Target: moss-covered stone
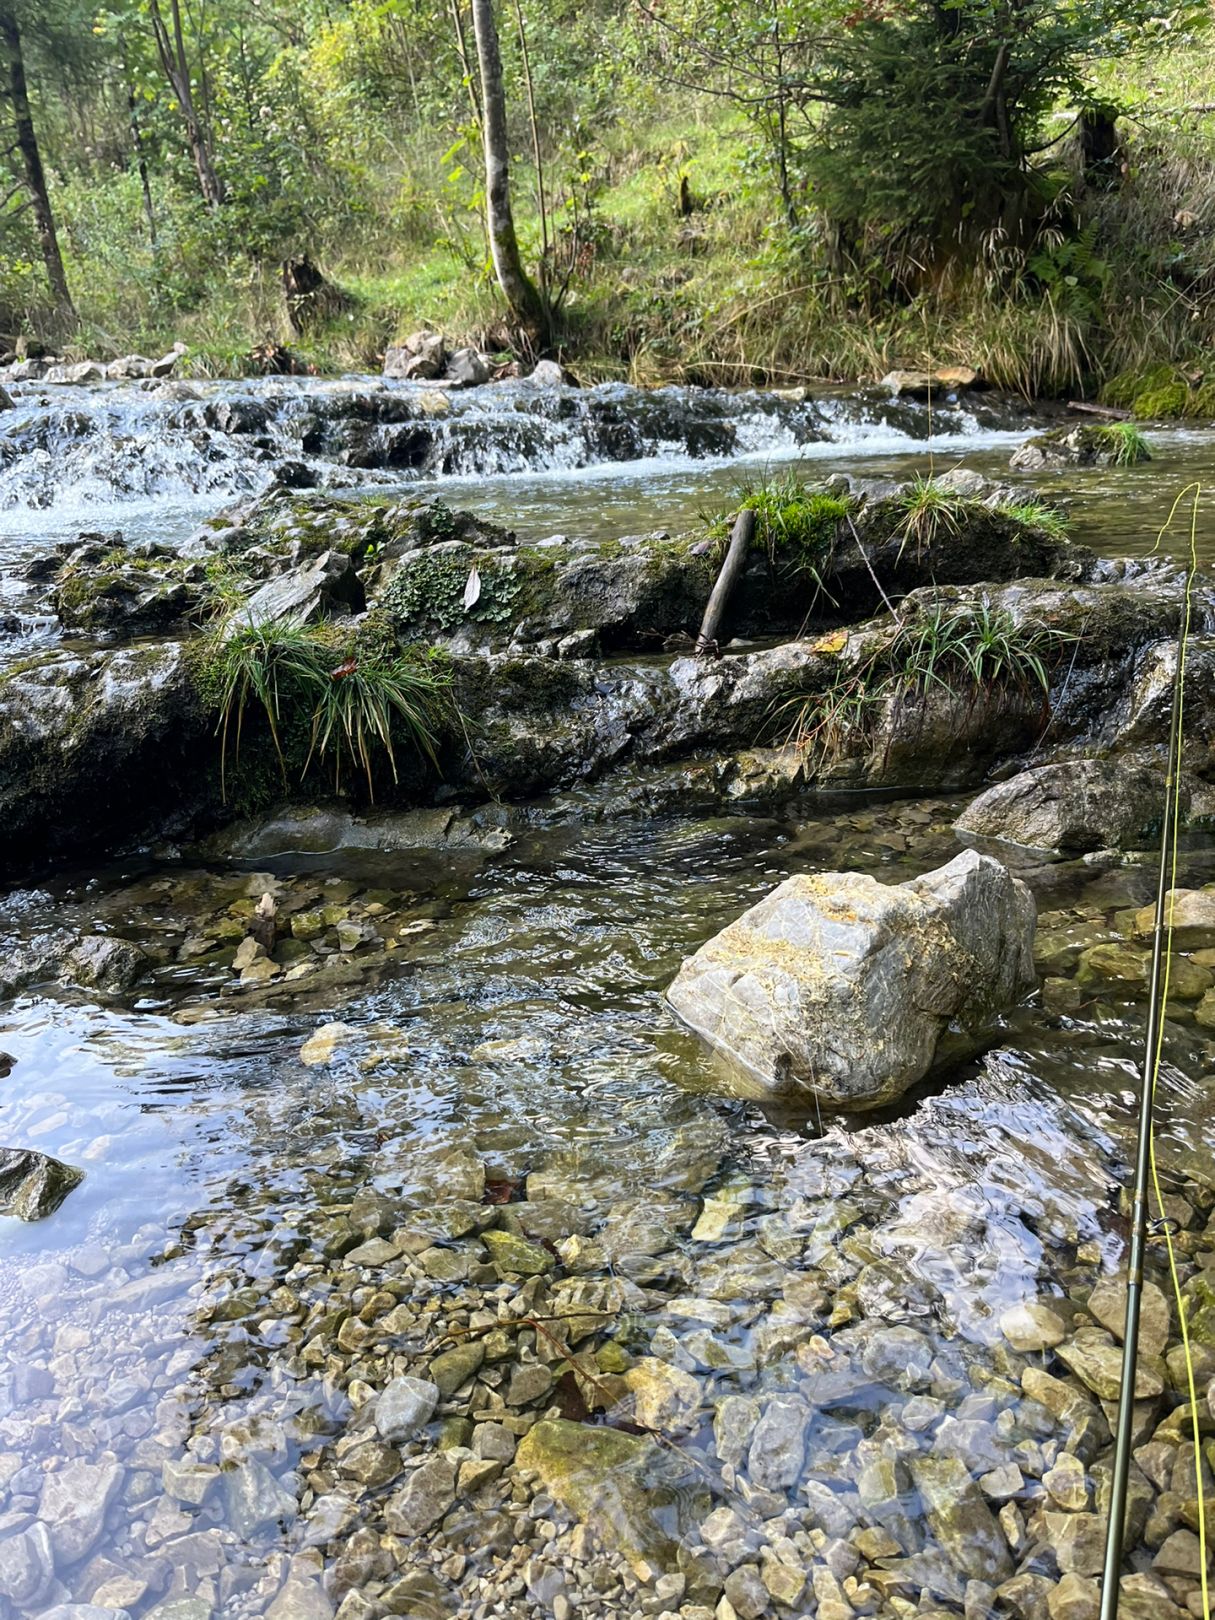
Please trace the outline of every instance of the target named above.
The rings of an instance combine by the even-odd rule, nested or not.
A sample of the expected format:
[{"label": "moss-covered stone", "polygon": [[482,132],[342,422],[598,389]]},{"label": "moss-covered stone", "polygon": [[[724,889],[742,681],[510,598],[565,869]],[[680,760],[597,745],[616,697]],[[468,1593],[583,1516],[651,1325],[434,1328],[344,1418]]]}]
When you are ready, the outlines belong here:
[{"label": "moss-covered stone", "polygon": [[1204,372],[1187,372],[1166,362],[1156,365],[1124,370],[1104,385],[1099,396],[1104,404],[1130,410],[1135,417],[1143,420],[1190,419],[1215,419],[1215,379],[1208,379]]},{"label": "moss-covered stone", "polygon": [[679,1525],[676,1492],[656,1480],[660,1452],[654,1441],[608,1428],[561,1420],[544,1420],[533,1426],[519,1445],[515,1460],[517,1468],[537,1471],[545,1489],[594,1533],[606,1546],[621,1553],[636,1567],[644,1561],[672,1568]]}]

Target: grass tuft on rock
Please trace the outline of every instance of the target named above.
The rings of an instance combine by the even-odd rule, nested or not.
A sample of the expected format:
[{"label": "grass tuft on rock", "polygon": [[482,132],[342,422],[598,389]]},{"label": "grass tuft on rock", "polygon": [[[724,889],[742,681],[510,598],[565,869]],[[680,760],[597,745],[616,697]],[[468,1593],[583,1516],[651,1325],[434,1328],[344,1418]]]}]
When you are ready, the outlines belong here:
[{"label": "grass tuft on rock", "polygon": [[396,750],[404,744],[437,769],[438,742],[451,717],[450,672],[438,656],[399,652],[390,640],[365,627],[353,633],[346,627],[230,621],[207,638],[201,661],[200,682],[205,696],[217,712],[221,759],[221,793],[227,801],[229,756],[236,767],[250,709],[263,718],[284,787],[295,768],[302,780],[314,762],[323,761],[333,772],[335,789],[340,792],[345,769],[361,773],[373,802],[376,764],[386,765],[395,784],[399,779]]},{"label": "grass tuft on rock", "polygon": [[794,696],[778,706],[777,714],[787,718],[787,742],[820,760],[845,754],[872,739],[880,714],[890,714],[892,737],[905,717],[913,716],[937,692],[967,712],[977,705],[992,709],[1036,691],[1041,694],[1044,715],[1049,712],[1050,658],[1069,637],[1051,628],[1018,623],[1007,610],[994,608],[986,600],[952,608],[939,601],[898,623],[894,634],[839,671],[826,693]]},{"label": "grass tuft on rock", "polygon": [[1117,422],[1098,428],[1097,432],[1112,465],[1123,467],[1151,460],[1151,451],[1147,440],[1137,425],[1131,422]]},{"label": "grass tuft on rock", "polygon": [[772,565],[808,575],[821,584],[821,571],[836,543],[840,526],[851,510],[850,500],[826,491],[810,489],[795,473],[787,472],[776,475],[765,474],[740,483],[733,512],[710,520],[710,532],[722,555],[728,541],[734,516],[741,510],[752,510],[756,516],[756,543],[764,549]]}]

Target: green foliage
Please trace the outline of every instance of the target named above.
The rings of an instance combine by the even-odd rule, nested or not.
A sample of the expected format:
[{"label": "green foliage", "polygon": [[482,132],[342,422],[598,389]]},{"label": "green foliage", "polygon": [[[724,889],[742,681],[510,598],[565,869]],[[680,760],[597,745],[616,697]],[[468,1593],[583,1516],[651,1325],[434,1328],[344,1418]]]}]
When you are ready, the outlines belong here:
[{"label": "green foliage", "polygon": [[[896,364],[974,363],[994,386],[1031,394],[1092,388],[1102,377],[1174,362],[1186,372],[1210,363],[1215,327],[1215,125],[1200,116],[1180,122],[1163,109],[1205,100],[1210,55],[1189,0],[911,0],[894,8],[845,0],[522,0],[547,206],[541,213],[515,6],[499,6],[511,126],[515,214],[526,260],[561,308],[563,350],[581,377],[741,385],[878,378]],[[154,43],[150,0],[16,0],[69,281],[82,318],[79,353],[158,352],[179,337],[191,348],[182,374],[242,374],[256,344],[290,340],[304,364],[321,370],[376,369],[387,341],[424,323],[506,355],[512,352],[484,241],[481,144],[448,5],[440,0],[348,0],[337,8],[306,0],[216,0],[184,11],[188,76],[225,200],[214,210],[203,201],[181,111]],[[46,309],[38,240],[10,153],[0,208],[0,330],[37,336]],[[289,331],[279,280],[280,260],[304,251],[357,302],[302,337]],[[1079,106],[1135,109],[1119,126],[1126,150],[1118,184],[1090,183],[1064,133]],[[1215,415],[1215,390],[1178,374],[1134,407],[1136,415]],[[1151,90],[1176,61],[1190,61],[1190,81]]]},{"label": "green foliage", "polygon": [[[837,541],[841,525],[850,510],[850,502],[830,493],[809,489],[793,472],[765,475],[741,483],[735,510],[753,510],[756,515],[756,541],[767,553],[771,566],[811,579],[821,587],[821,575]],[[720,561],[729,539],[734,516],[724,515],[709,520],[708,528]]]},{"label": "green foliage", "polygon": [[1035,498],[1023,501],[1004,503],[997,509],[1005,516],[1054,540],[1062,542],[1068,539],[1068,525],[1065,516],[1056,508]]},{"label": "green foliage", "polygon": [[1117,422],[1096,429],[1102,447],[1114,466],[1127,466],[1151,459],[1151,452],[1147,441],[1139,428],[1133,422]]},{"label": "green foliage", "polygon": [[218,715],[221,759],[221,790],[227,799],[229,756],[237,768],[248,711],[253,710],[265,723],[284,787],[294,766],[303,778],[315,759],[330,766],[339,791],[345,767],[363,772],[369,798],[374,799],[374,768],[380,756],[388,765],[394,784],[398,780],[397,747],[403,742],[436,767],[438,739],[449,716],[449,672],[435,659],[399,656],[388,641],[366,633],[361,637],[326,626],[306,627],[295,624],[246,622],[224,625],[209,638],[196,667],[200,693]]},{"label": "green foliage", "polygon": [[909,543],[913,545],[918,557],[931,546],[939,534],[956,534],[968,509],[973,504],[969,499],[942,486],[934,480],[917,476],[907,490],[896,497],[896,504],[904,511],[897,532],[900,538],[900,556]]},{"label": "green foliage", "polygon": [[969,713],[977,704],[993,710],[1034,693],[1040,694],[1045,714],[1049,709],[1050,660],[1068,638],[1052,628],[1019,624],[1008,611],[994,608],[986,600],[953,608],[939,601],[898,622],[893,635],[879,642],[842,669],[825,694],[789,698],[777,711],[788,719],[790,741],[822,760],[869,744],[880,716],[887,716],[889,738],[936,694]]},{"label": "green foliage", "polygon": [[[448,632],[464,622],[501,625],[511,621],[523,583],[516,569],[475,553],[471,547],[463,546],[443,554],[406,555],[381,595],[381,606],[398,628],[412,634]],[[478,587],[475,601],[466,606],[466,595],[475,572]]]}]

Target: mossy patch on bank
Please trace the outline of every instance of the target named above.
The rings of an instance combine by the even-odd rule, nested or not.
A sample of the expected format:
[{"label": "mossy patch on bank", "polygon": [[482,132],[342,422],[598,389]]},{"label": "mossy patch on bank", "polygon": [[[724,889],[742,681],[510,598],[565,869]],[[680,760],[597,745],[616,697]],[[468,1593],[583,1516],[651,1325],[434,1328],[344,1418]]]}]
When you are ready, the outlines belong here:
[{"label": "mossy patch on bank", "polygon": [[1110,406],[1129,410],[1136,418],[1144,420],[1195,419],[1215,420],[1215,377],[1204,370],[1187,370],[1166,363],[1123,371],[1109,380],[1100,391],[1100,401]]}]

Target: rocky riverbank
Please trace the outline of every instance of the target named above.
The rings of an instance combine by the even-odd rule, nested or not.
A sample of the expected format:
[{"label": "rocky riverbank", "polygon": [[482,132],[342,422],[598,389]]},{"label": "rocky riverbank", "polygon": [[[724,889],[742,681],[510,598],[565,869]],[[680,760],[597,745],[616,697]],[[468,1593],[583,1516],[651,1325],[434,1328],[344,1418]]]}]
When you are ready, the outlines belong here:
[{"label": "rocky riverbank", "polygon": [[[265,675],[299,626],[316,626],[317,657],[336,672],[405,667],[448,685],[450,700],[427,721],[434,764],[407,746],[346,776],[357,808],[360,776],[379,803],[528,799],[627,770],[642,773],[651,799],[691,792],[717,802],[773,802],[795,791],[832,786],[974,788],[992,771],[1098,755],[1132,762],[1157,752],[1167,731],[1167,689],[1182,607],[1181,571],[1166,562],[1110,564],[1069,543],[1024,500],[963,473],[942,481],[936,507],[918,513],[915,489],[838,487],[811,497],[808,527],[795,546],[758,546],[729,610],[721,658],[689,655],[721,553],[713,538],[636,535],[605,544],[560,536],[532,545],[437,502],[343,500],[278,488],[213,520],[184,547],[127,546],[120,535],[87,537],[26,565],[25,612],[57,615],[65,640],[8,660],[0,674],[0,790],[9,867],[191,831],[282,796],[324,792],[315,747],[273,769],[274,728],[309,728],[308,712],[272,714],[242,687],[239,714],[223,696],[226,652],[253,626]],[[1193,595],[1188,707],[1193,779],[1200,789],[1215,776],[1210,717],[1215,591],[1203,580]],[[216,738],[226,719],[246,739],[230,785]]]}]

